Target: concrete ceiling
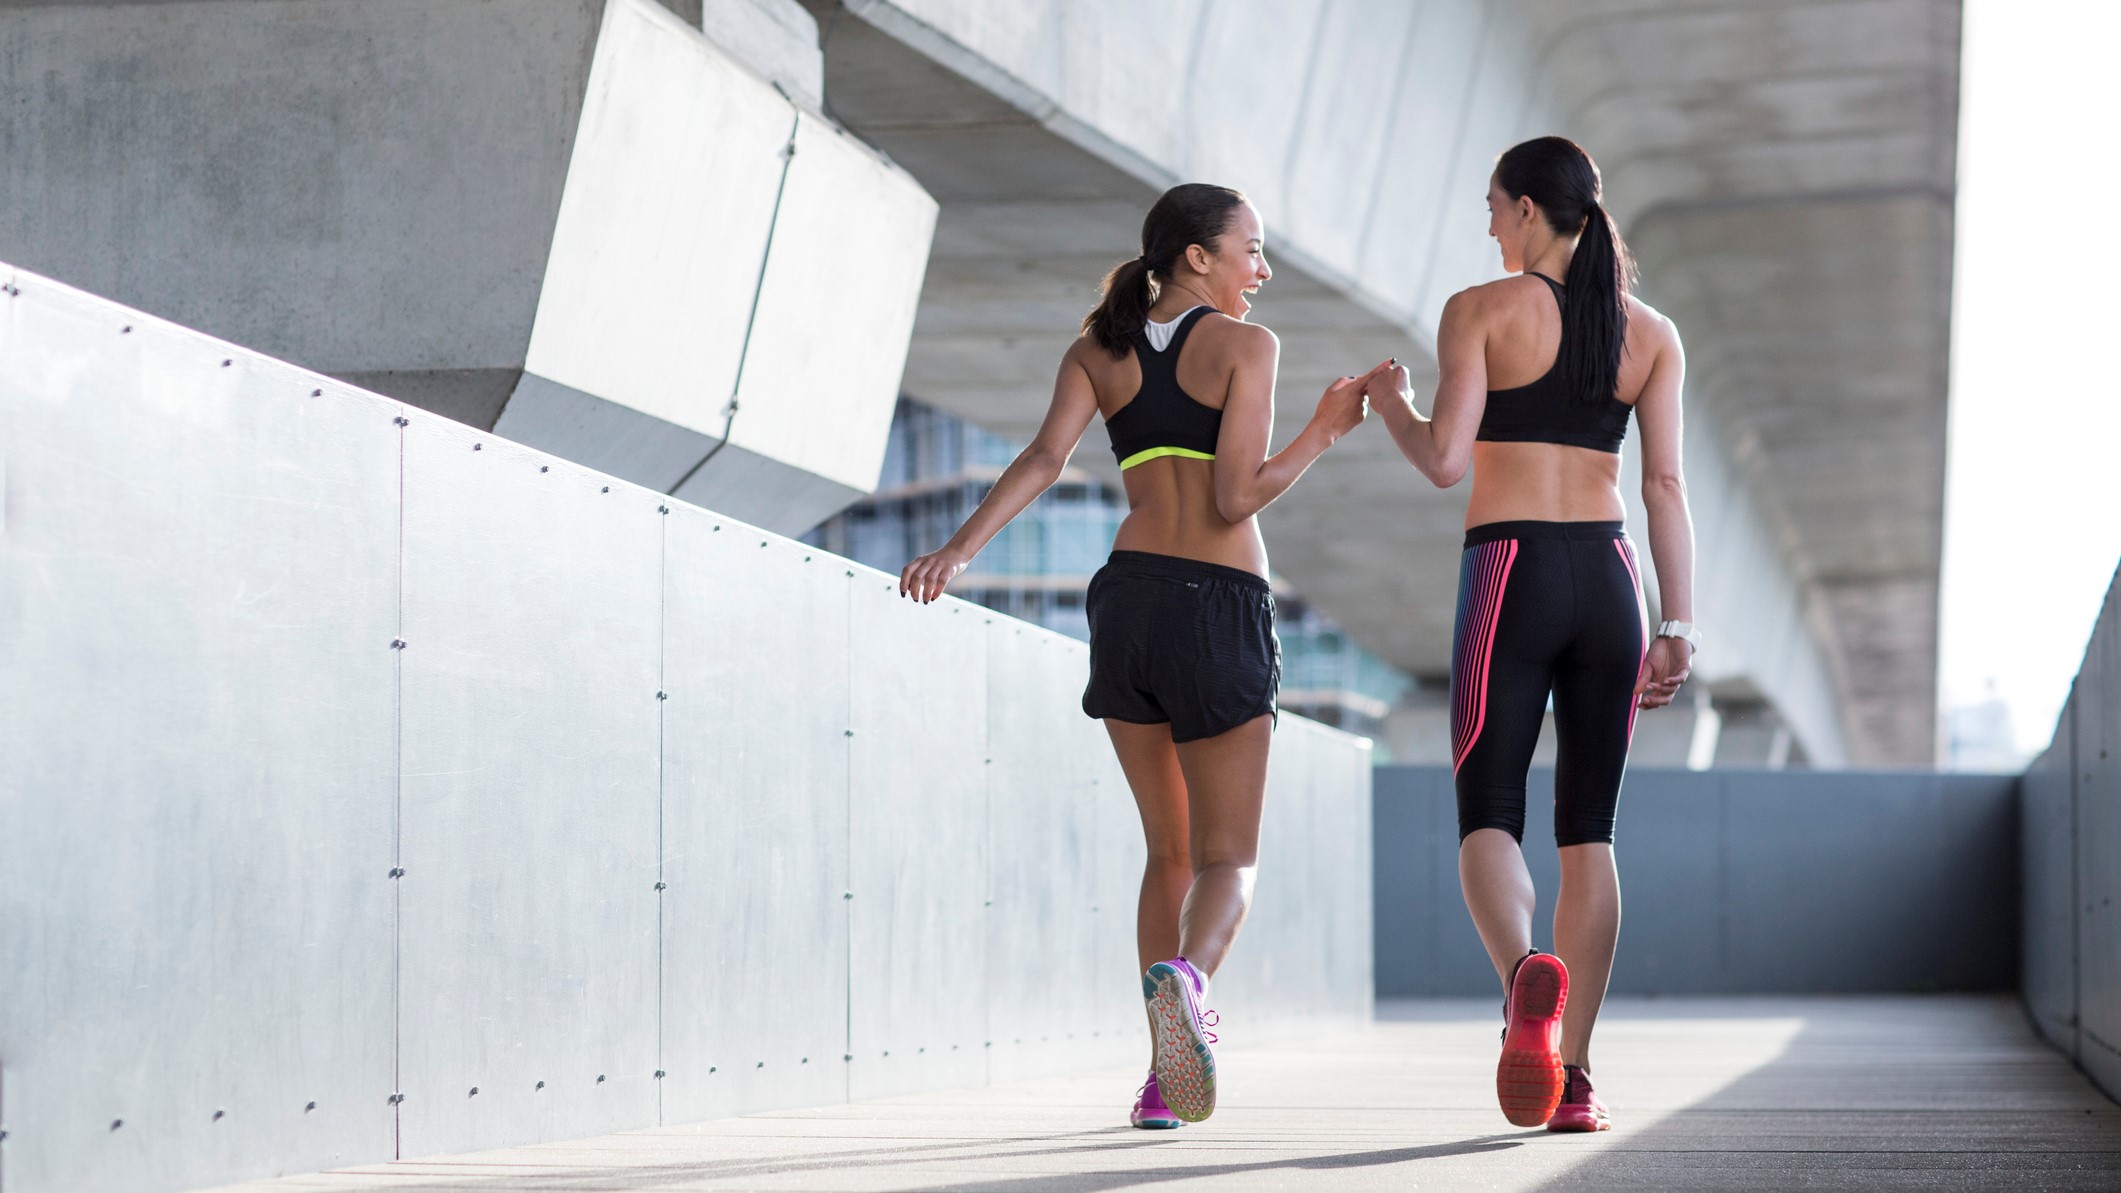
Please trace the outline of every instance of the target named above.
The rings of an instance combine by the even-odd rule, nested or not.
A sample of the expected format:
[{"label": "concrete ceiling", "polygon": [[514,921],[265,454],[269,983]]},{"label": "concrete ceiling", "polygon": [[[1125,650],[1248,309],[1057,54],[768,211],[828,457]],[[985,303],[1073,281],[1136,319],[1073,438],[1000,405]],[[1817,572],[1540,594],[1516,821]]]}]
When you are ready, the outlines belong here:
[{"label": "concrete ceiling", "polygon": [[1855,762],[1926,764],[1934,758],[1938,572],[1941,553],[1959,74],[1958,0],[1666,0],[1537,0],[1541,66],[1559,77],[1578,135],[1597,149],[1613,203],[1643,264],[1645,297],[1679,321],[1690,348],[1689,401],[1711,408],[1756,500],[1781,538],[1786,560],[1811,599],[1815,633],[1826,643]]},{"label": "concrete ceiling", "polygon": [[[1690,401],[1708,407],[1803,593],[1814,632],[1826,648],[1854,762],[1926,765],[1934,755],[1935,652],[1958,73],[1958,4],[1953,0],[1500,0],[1490,17],[1519,22],[1568,128],[1600,157],[1612,203],[1644,264],[1644,296],[1679,321],[1690,347]],[[1039,119],[833,4],[813,3],[823,36],[829,112],[905,166],[942,204],[904,386],[908,393],[1005,433],[1027,438],[1043,411],[1055,365],[1106,267],[1134,253],[1141,213],[1159,188],[1061,136]],[[1446,673],[1465,487],[1437,493],[1399,459],[1387,437],[1364,428],[1264,517],[1276,570],[1373,650],[1417,675]],[[1278,442],[1295,433],[1328,379],[1390,355],[1428,360],[1425,320],[1348,294],[1286,250],[1254,316],[1283,338]],[[1077,461],[1114,476],[1101,438],[1093,430]],[[1467,194],[1464,218],[1478,230],[1477,192]]]}]

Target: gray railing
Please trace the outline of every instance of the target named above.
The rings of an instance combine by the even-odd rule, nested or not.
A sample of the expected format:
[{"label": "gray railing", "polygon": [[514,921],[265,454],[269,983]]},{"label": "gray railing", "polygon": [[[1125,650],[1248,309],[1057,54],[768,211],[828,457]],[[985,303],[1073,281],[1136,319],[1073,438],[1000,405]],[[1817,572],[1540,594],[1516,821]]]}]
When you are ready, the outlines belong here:
[{"label": "gray railing", "polygon": [[[2011,989],[2016,980],[2018,872],[2016,777],[1903,772],[1634,770],[1628,774],[1621,799],[1617,843],[1625,918],[1611,989],[1621,994],[1836,993]],[[1458,879],[1455,799],[1448,767],[1384,767],[1376,773],[1374,817],[1376,970],[1379,996],[1499,996],[1499,985],[1462,903]],[[1550,921],[1559,868],[1552,832],[1552,771],[1535,770],[1529,795],[1525,851],[1541,895],[1536,937],[1541,948],[1552,948]]]},{"label": "gray railing", "polygon": [[2023,782],[2023,993],[2028,1012],[2039,1030],[2080,1065],[2109,1095],[2121,1097],[2121,907],[2115,904],[2121,893],[2121,581],[2109,592],[2050,746],[2034,762]]}]

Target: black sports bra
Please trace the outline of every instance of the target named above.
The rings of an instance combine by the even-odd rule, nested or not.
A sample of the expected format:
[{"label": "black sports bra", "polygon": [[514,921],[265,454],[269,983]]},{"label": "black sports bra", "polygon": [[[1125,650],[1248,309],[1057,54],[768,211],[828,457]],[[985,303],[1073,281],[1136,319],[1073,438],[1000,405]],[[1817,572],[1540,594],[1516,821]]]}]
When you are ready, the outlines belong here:
[{"label": "black sports bra", "polygon": [[[1582,402],[1571,392],[1559,369],[1564,352],[1558,344],[1554,365],[1542,376],[1527,385],[1503,390],[1490,390],[1476,437],[1480,441],[1554,443],[1619,454],[1633,407],[1609,395],[1599,402]],[[1565,286],[1542,274],[1532,273],[1548,286],[1565,312],[1567,298]]]},{"label": "black sports bra", "polygon": [[1131,338],[1141,373],[1140,389],[1130,402],[1105,422],[1114,452],[1122,471],[1151,459],[1167,456],[1213,460],[1222,420],[1222,411],[1201,404],[1184,391],[1176,377],[1177,361],[1192,329],[1212,308],[1201,305],[1183,315],[1167,347],[1161,353],[1151,345],[1144,330],[1137,330]]}]

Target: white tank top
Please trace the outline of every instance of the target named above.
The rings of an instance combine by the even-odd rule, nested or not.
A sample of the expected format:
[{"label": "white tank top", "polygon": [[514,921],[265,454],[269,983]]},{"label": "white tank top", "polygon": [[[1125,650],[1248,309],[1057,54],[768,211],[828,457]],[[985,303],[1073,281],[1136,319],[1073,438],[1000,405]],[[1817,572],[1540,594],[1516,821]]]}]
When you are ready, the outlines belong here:
[{"label": "white tank top", "polygon": [[1165,322],[1145,321],[1144,333],[1152,348],[1159,352],[1166,351],[1180,323],[1194,310],[1200,309],[1203,304],[1198,304]]}]

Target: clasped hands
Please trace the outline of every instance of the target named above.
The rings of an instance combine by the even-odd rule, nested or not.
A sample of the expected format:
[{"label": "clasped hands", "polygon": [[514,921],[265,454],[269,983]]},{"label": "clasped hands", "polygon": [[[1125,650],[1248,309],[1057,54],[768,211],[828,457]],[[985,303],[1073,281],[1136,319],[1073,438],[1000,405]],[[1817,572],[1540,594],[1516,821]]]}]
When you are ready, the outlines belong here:
[{"label": "clasped hands", "polygon": [[[1329,387],[1321,400],[1318,415],[1336,439],[1361,423],[1373,402],[1389,423],[1398,412],[1413,414],[1413,391],[1408,369],[1392,357],[1360,377],[1342,377]],[[1684,639],[1655,637],[1647,645],[1633,692],[1639,709],[1653,709],[1670,705],[1689,676],[1694,647]]]}]

